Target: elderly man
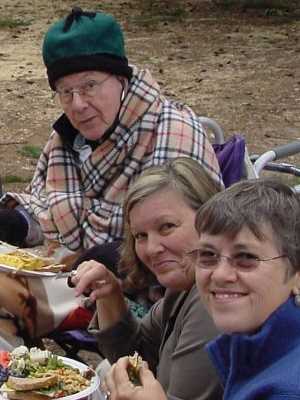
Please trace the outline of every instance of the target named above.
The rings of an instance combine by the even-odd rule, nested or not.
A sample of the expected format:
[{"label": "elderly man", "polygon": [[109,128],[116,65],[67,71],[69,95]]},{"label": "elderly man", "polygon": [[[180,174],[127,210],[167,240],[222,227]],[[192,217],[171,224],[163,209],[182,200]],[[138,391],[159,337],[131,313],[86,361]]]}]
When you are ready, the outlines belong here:
[{"label": "elderly man", "polygon": [[64,112],[53,125],[54,130],[43,150],[27,194],[7,193],[1,201],[6,208],[13,208],[13,212],[2,209],[0,217],[0,239],[22,246],[34,246],[45,238],[58,243],[72,250],[85,249],[97,244],[101,244],[122,238],[122,212],[120,204],[130,182],[147,167],[163,163],[168,159],[184,155],[198,160],[220,185],[221,179],[216,157],[197,117],[189,107],[166,99],[149,71],[130,66],[125,55],[123,34],[119,24],[112,16],[102,13],[83,12],[80,8],[75,8],[67,17],[52,25],[45,36],[43,46],[43,57],[50,85]]}]

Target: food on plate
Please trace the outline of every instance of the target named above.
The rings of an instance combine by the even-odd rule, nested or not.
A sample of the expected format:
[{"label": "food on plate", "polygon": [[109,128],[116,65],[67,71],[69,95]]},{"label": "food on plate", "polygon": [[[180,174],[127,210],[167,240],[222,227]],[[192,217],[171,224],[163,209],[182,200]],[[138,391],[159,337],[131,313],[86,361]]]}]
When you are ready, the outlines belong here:
[{"label": "food on plate", "polygon": [[40,271],[57,272],[61,270],[63,266],[58,264],[54,264],[54,259],[47,257],[43,257],[18,249],[13,251],[0,254],[0,263],[7,266],[14,267],[17,269],[23,269],[33,271]]},{"label": "food on plate", "polygon": [[21,250],[16,250],[12,252],[4,254],[0,254],[0,263],[2,263],[9,266],[13,266],[17,268],[22,268],[32,270],[39,269],[47,265],[51,264],[50,258],[45,258],[37,256]]},{"label": "food on plate", "polygon": [[58,383],[58,376],[55,374],[48,374],[48,373],[43,376],[38,378],[22,378],[10,376],[8,377],[7,384],[8,387],[17,391],[28,391],[40,389],[46,389]]},{"label": "food on plate", "polygon": [[141,356],[136,352],[135,352],[133,356],[129,356],[129,365],[127,369],[128,375],[131,382],[136,386],[141,386],[141,384],[139,376],[139,369],[141,368],[142,364],[143,361]]},{"label": "food on plate", "polygon": [[34,392],[12,392],[8,394],[7,397],[10,400],[50,400],[48,396],[42,395],[38,393]]},{"label": "food on plate", "polygon": [[9,352],[1,350],[0,351],[0,365],[3,367],[7,367],[9,363],[10,359],[10,357]]},{"label": "food on plate", "polygon": [[[2,384],[0,391],[5,392],[9,399],[36,400],[44,400],[57,399],[66,396],[78,393],[88,388],[91,384],[91,380],[95,373],[87,367],[85,373],[81,372],[77,369],[66,363],[60,358],[49,351],[36,348],[29,349],[25,346],[20,346],[9,353],[9,362],[6,368],[1,366],[3,374]],[[86,373],[87,371],[92,373]]]}]

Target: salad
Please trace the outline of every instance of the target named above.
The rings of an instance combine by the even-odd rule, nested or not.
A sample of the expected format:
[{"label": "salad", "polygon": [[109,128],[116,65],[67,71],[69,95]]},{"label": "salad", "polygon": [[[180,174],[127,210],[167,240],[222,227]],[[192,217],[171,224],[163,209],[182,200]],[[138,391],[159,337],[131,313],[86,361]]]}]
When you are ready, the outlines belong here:
[{"label": "salad", "polygon": [[20,399],[24,400],[29,399],[45,400],[56,399],[81,392],[90,386],[92,377],[94,376],[94,372],[88,367],[83,373],[77,369],[65,363],[63,359],[47,350],[42,350],[35,347],[29,349],[25,346],[19,346],[11,352],[0,351],[0,391],[5,392],[9,399]]}]

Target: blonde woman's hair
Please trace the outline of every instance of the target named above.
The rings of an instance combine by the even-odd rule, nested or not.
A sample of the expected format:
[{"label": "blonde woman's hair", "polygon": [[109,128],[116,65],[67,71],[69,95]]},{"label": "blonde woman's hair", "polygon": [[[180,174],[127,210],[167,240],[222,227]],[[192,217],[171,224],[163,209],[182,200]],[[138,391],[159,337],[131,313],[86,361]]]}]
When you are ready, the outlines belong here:
[{"label": "blonde woman's hair", "polygon": [[179,157],[159,166],[151,167],[143,172],[133,183],[129,188],[123,205],[124,221],[124,240],[121,249],[121,256],[119,266],[120,272],[127,272],[127,278],[124,285],[142,288],[149,284],[153,277],[148,269],[138,258],[135,251],[135,240],[131,232],[130,225],[130,212],[135,205],[149,196],[162,190],[172,189],[178,192],[183,198],[186,204],[192,209],[196,210],[210,198],[219,191],[218,186],[198,162],[188,157]]}]

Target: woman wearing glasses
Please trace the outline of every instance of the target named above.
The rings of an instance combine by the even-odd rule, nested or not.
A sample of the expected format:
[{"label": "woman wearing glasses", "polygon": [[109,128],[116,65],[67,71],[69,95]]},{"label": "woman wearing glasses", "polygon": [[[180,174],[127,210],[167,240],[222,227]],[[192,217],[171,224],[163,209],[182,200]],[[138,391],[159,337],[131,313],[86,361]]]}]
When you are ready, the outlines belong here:
[{"label": "woman wearing glasses", "polygon": [[[200,302],[195,284],[194,267],[186,264],[185,252],[198,246],[198,236],[194,226],[197,208],[218,191],[217,187],[197,162],[184,156],[159,167],[153,167],[145,171],[130,187],[124,205],[125,231],[125,240],[121,257],[121,266],[127,268],[127,284],[140,288],[147,287],[154,279],[167,289],[164,297],[156,303],[142,320],[138,321],[128,309],[119,280],[105,266],[94,261],[87,261],[81,264],[72,280],[76,286],[75,290],[77,295],[91,289],[90,299],[97,300],[97,312],[91,324],[90,331],[97,336],[100,350],[111,362],[115,362],[120,356],[137,351],[147,362],[165,391],[168,399],[202,399],[218,400],[222,398],[222,392],[210,361],[204,349],[205,344],[217,334],[212,322]],[[114,399],[116,392],[108,384],[105,395]],[[150,390],[148,398],[157,399]]]},{"label": "woman wearing glasses", "polygon": [[[224,387],[224,400],[265,400],[300,399],[300,393],[300,315],[299,282],[300,260],[300,205],[298,196],[287,185],[271,180],[258,180],[241,182],[218,194],[202,206],[196,217],[196,229],[200,235],[199,246],[189,253],[191,265],[195,265],[197,286],[202,300],[217,326],[224,334],[210,342],[207,347],[210,357],[218,371]],[[152,388],[153,398],[162,400],[166,397],[146,366],[141,371],[142,388],[137,389],[129,388],[126,370],[128,359],[123,357],[116,364],[107,379],[110,390],[116,393],[126,387],[127,396],[121,399],[147,400],[146,389]],[[120,400],[117,395],[113,400]]]},{"label": "woman wearing glasses", "polygon": [[299,287],[300,255],[300,205],[298,196],[288,186],[273,180],[259,180],[242,182],[219,194],[201,208],[196,220],[196,228],[200,235],[199,248],[194,252],[196,264],[196,278],[202,299],[218,328],[225,334],[209,344],[208,350],[223,382],[225,390],[224,400],[244,399],[293,399],[300,398],[300,368],[299,364],[300,352],[300,307],[299,296],[292,296],[293,289]]}]

